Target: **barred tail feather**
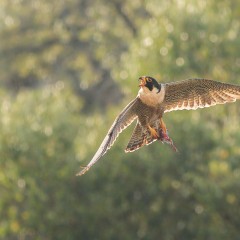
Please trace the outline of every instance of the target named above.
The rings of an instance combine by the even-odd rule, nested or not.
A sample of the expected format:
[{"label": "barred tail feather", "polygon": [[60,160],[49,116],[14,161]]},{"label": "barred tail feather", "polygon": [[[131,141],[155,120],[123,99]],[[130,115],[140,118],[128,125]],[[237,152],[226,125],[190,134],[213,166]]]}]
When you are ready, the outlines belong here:
[{"label": "barred tail feather", "polygon": [[132,152],[137,150],[145,145],[147,145],[155,141],[157,140],[153,138],[152,137],[148,131],[148,130],[143,128],[139,123],[140,122],[137,122],[130,140],[125,150],[125,152]]}]

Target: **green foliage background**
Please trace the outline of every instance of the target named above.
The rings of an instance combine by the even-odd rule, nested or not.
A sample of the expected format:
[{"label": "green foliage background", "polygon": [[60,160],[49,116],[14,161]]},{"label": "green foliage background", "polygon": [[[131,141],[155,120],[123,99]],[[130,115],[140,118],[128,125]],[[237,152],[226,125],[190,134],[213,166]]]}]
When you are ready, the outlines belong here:
[{"label": "green foliage background", "polygon": [[240,135],[239,122],[240,116],[239,103],[192,111],[172,112],[164,116],[171,136],[180,151],[177,155],[166,145],[155,143],[127,155],[123,151],[132,131],[132,126],[121,135],[111,150],[84,177],[75,177],[81,165],[86,165],[94,154],[114,119],[121,110],[138,93],[137,80],[140,75],[150,75],[162,82],[172,81],[194,77],[204,77],[240,85],[240,2],[233,0],[214,1],[176,0],[149,1],[137,0],[66,0],[60,1],[34,0],[1,0],[0,5],[0,162],[0,239],[164,239],[168,240],[179,239],[239,239],[240,197]]}]

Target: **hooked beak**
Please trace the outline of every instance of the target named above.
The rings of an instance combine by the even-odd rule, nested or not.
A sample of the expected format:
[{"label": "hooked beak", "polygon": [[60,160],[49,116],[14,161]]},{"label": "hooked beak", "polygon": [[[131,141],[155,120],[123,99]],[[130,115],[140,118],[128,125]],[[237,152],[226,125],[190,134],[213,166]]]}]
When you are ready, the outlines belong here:
[{"label": "hooked beak", "polygon": [[146,85],[146,81],[145,77],[140,77],[139,80],[140,82],[139,87],[144,87]]}]

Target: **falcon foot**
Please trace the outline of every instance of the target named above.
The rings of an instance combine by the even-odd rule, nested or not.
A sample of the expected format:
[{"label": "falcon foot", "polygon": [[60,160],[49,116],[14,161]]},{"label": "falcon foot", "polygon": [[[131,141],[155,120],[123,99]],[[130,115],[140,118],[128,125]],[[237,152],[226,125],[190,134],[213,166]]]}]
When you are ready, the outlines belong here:
[{"label": "falcon foot", "polygon": [[152,138],[155,139],[159,139],[159,136],[156,130],[149,125],[148,124],[148,128],[150,132]]},{"label": "falcon foot", "polygon": [[[151,137],[152,141],[154,139],[159,140],[163,143],[166,143],[170,145],[172,149],[176,152],[178,152],[178,150],[174,144],[173,143],[172,139],[169,137],[167,129],[165,125],[161,119],[161,123],[160,126],[157,126],[151,127],[149,124],[148,127]],[[147,144],[148,144],[148,138],[144,139],[146,145]]]},{"label": "falcon foot", "polygon": [[170,145],[172,149],[176,152],[178,152],[178,150],[174,144],[173,145],[173,140],[169,137],[167,129],[166,128],[166,132],[164,132],[164,131],[161,127],[158,132],[159,138],[158,138],[162,143],[166,143]]}]

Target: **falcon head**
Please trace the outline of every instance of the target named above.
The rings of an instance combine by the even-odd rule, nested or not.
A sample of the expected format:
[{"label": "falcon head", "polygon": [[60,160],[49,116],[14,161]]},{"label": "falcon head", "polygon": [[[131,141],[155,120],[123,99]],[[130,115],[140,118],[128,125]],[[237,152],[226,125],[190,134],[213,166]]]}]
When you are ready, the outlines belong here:
[{"label": "falcon head", "polygon": [[161,89],[161,85],[157,82],[157,80],[151,77],[147,76],[141,76],[139,79],[140,82],[139,87],[145,87],[149,89],[149,91],[152,91],[154,88],[157,89],[157,93],[159,93]]}]

